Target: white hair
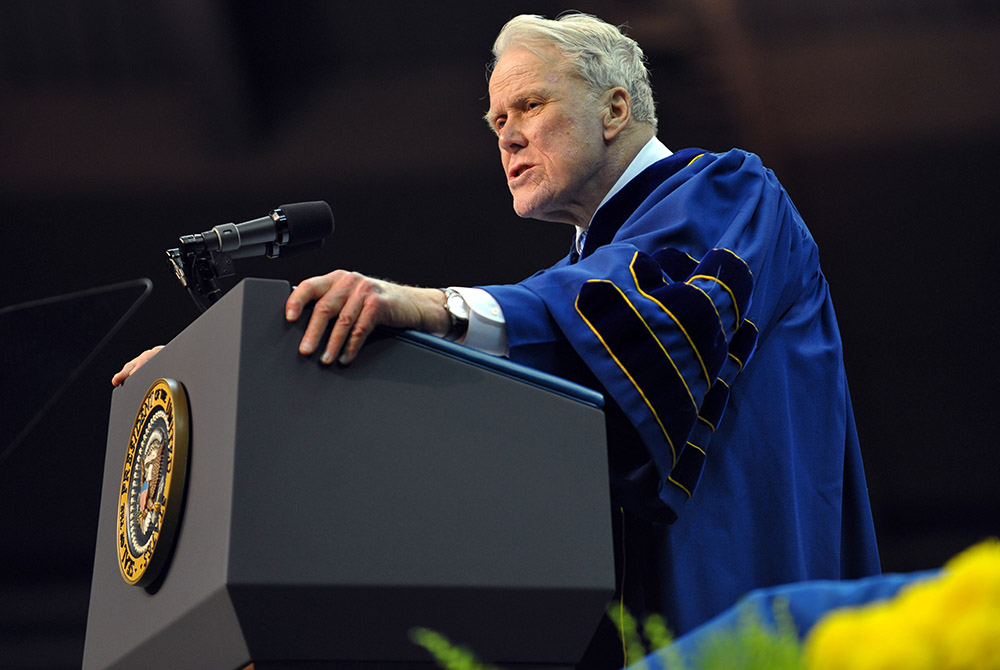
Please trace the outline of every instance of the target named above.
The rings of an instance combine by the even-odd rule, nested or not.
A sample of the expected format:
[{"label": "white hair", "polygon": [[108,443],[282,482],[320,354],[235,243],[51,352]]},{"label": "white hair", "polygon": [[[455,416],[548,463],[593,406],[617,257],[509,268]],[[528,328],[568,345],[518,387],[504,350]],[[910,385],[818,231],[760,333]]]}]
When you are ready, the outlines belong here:
[{"label": "white hair", "polygon": [[496,38],[492,51],[494,59],[490,67],[491,73],[504,51],[514,47],[551,47],[567,58],[574,71],[598,94],[619,86],[627,91],[631,100],[631,112],[634,120],[652,124],[655,130],[657,119],[645,56],[636,41],[628,37],[619,29],[592,15],[580,13],[569,13],[552,20],[536,15],[520,15],[507,22]]}]

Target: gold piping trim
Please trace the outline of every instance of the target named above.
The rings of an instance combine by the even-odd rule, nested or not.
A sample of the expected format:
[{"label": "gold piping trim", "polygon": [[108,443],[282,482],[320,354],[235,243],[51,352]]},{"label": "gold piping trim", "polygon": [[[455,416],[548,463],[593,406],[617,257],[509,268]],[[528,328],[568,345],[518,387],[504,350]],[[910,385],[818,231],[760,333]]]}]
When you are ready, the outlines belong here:
[{"label": "gold piping trim", "polygon": [[666,478],[672,483],[684,491],[688,498],[692,498],[692,494],[690,490],[689,490],[684,486],[675,480],[671,475]]},{"label": "gold piping trim", "polygon": [[[657,412],[642,389],[610,347],[601,334],[579,309],[579,294],[574,304],[576,311],[596,336],[622,371],[626,375],[638,392],[657,422],[670,447],[672,456],[672,467],[676,462],[677,454],[674,445]],[[642,318],[628,299],[614,283],[608,280],[600,280],[592,279],[587,282],[598,282],[610,284],[614,289],[618,291],[650,332],[649,326]],[[683,377],[670,357],[664,349],[665,354],[680,378],[684,382]],[[654,339],[663,351],[662,345],[654,334]],[[690,392],[685,382],[685,386],[690,396]]]},{"label": "gold piping trim", "polygon": [[716,314],[719,323],[720,329],[727,343],[729,342],[729,337],[724,326],[720,315],[711,297],[705,290],[698,286],[693,284],[686,284],[684,284],[696,290],[706,297]]},{"label": "gold piping trim", "polygon": [[704,449],[697,445],[689,441],[686,444],[692,447],[696,450],[698,451],[702,454],[707,456],[707,455]]},{"label": "gold piping trim", "polygon": [[621,635],[624,665],[623,667],[627,667],[628,663],[628,654],[624,626],[624,594],[626,571],[625,526],[625,509],[620,505],[621,523],[622,571],[620,590],[619,617],[619,630]]},{"label": "gold piping trim", "polygon": [[685,283],[691,286],[691,282],[696,279],[703,279],[717,283],[724,289],[729,296],[733,305],[736,317],[735,320],[737,327],[740,322],[740,308],[733,292],[727,284],[720,279],[712,276],[699,274],[691,276]]},{"label": "gold piping trim", "polygon": [[634,255],[629,268],[637,289],[639,293],[659,306],[675,323],[684,335],[695,354],[702,369],[706,384],[710,386],[711,382],[707,368],[701,355],[699,350],[678,318],[656,298],[643,291],[639,284],[634,268],[634,264],[638,257],[639,253],[637,250]]},{"label": "gold piping trim", "polygon": [[715,250],[726,252],[730,254],[742,263],[746,268],[751,277],[753,277],[753,272],[746,260],[742,258],[739,254],[730,249],[722,247],[724,248],[716,248]]}]

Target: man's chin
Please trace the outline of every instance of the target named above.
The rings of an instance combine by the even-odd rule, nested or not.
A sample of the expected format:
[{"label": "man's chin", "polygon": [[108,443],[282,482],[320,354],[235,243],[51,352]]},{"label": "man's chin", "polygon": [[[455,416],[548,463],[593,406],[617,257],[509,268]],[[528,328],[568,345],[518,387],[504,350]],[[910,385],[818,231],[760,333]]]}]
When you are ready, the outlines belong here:
[{"label": "man's chin", "polygon": [[565,218],[560,216],[556,213],[549,212],[545,210],[541,210],[537,208],[519,208],[515,201],[514,210],[518,217],[525,219],[531,219],[539,221],[558,223],[568,223],[573,224]]},{"label": "man's chin", "polygon": [[540,213],[536,213],[535,208],[519,202],[516,196],[513,202],[513,208],[516,214],[521,218],[534,218],[541,219]]},{"label": "man's chin", "polygon": [[513,208],[515,212],[520,218],[529,219],[533,219],[543,221],[552,221],[546,209],[542,207],[542,203],[534,202],[527,202],[523,199],[520,199],[515,196],[513,202]]}]

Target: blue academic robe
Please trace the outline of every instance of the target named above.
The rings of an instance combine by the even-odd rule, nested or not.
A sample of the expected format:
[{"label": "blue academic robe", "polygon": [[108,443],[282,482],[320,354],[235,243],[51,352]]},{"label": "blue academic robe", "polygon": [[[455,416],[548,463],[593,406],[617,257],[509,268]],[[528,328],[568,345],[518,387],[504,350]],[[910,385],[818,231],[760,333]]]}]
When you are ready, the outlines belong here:
[{"label": "blue academic robe", "polygon": [[753,588],[811,579],[841,579],[877,574],[880,569],[864,474],[843,365],[841,341],[826,280],[820,270],[817,245],[784,189],[756,155],[738,150],[717,154],[685,149],[648,167],[599,209],[591,223],[582,257],[571,256],[515,285],[483,286],[504,309],[510,359],[595,387],[606,395],[618,584],[632,613],[662,612],[675,633],[682,634],[724,610]]}]

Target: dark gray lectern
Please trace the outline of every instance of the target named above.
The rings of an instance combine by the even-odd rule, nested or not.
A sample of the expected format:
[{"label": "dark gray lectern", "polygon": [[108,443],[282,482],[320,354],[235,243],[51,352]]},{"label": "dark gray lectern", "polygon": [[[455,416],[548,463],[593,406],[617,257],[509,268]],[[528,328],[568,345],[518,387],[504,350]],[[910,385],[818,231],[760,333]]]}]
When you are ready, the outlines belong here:
[{"label": "dark gray lectern", "polygon": [[[351,367],[325,367],[296,353],[304,324],[286,324],[281,310],[289,290],[286,282],[246,279],[114,392],[83,668],[203,668],[231,670],[253,662],[257,668],[401,668],[429,664],[429,654],[409,641],[407,632],[416,625],[435,629],[494,663],[540,666],[572,665],[582,654],[613,592],[614,574],[604,423],[599,394],[420,334],[384,335],[369,344]],[[190,445],[186,494],[171,561],[155,590],[129,586],[119,574],[115,545],[118,490],[130,429],[146,389],[161,376],[182,382],[190,403]]]}]

